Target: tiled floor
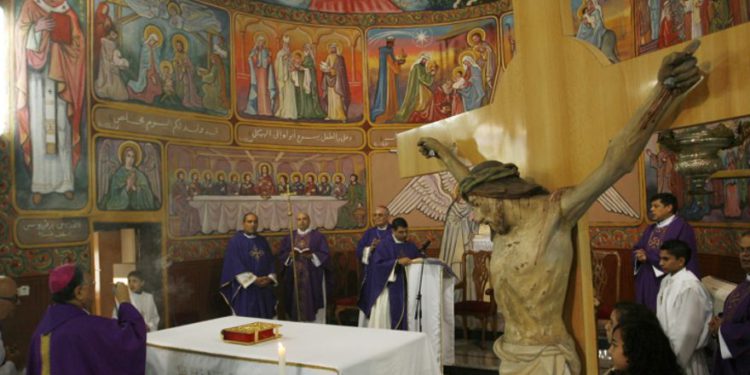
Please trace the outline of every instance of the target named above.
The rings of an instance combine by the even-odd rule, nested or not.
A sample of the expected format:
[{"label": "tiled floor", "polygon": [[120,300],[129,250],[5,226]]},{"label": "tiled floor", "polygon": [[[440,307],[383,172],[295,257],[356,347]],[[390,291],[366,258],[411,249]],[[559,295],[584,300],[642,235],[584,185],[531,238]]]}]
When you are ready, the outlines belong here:
[{"label": "tiled floor", "polygon": [[[478,341],[474,340],[456,339],[455,344],[455,363],[450,370],[445,372],[447,374],[467,374],[497,374],[500,362],[499,358],[495,355],[491,348],[493,340],[488,339],[485,343],[485,349],[480,349]],[[468,371],[470,370],[480,370],[478,371]]]}]

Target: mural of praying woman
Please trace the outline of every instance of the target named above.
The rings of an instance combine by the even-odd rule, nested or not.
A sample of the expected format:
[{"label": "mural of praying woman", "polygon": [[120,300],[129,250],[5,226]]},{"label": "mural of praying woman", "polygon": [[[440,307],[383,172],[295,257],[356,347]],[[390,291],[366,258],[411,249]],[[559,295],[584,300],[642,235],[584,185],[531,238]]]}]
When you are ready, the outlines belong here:
[{"label": "mural of praying woman", "polygon": [[145,173],[140,170],[139,167],[142,161],[142,149],[137,143],[130,141],[126,141],[119,146],[117,156],[119,157],[120,165],[111,176],[109,180],[102,206],[107,210],[153,210],[158,209],[159,205],[153,194],[150,182]]}]

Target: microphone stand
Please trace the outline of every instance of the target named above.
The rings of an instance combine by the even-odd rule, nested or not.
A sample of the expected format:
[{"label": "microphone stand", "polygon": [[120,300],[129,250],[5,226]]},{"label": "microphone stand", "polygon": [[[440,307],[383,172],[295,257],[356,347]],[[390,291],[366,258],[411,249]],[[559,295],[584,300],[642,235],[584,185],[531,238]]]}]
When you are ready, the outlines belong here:
[{"label": "microphone stand", "polygon": [[415,315],[414,319],[418,324],[418,331],[421,332],[423,331],[422,322],[422,285],[424,270],[426,263],[425,261],[426,257],[425,250],[430,243],[430,241],[427,241],[420,250],[420,252],[423,256],[421,267],[416,300]]}]

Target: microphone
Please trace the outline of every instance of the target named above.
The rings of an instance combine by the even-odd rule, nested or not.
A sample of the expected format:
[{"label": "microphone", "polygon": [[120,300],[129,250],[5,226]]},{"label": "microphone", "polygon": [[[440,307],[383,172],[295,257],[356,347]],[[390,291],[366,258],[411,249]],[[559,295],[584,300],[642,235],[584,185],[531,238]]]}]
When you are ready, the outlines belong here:
[{"label": "microphone", "polygon": [[421,253],[425,253],[426,250],[429,246],[431,244],[431,240],[427,240],[419,249],[420,254]]}]

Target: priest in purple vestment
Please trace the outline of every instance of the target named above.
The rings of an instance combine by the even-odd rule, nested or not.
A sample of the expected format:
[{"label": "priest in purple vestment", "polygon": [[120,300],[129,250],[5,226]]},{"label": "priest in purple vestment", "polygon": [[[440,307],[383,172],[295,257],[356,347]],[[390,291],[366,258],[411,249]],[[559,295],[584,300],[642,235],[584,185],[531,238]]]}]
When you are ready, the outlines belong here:
[{"label": "priest in purple vestment", "polygon": [[49,306],[32,337],[27,365],[27,375],[48,374],[62,375],[107,374],[144,374],[146,361],[146,341],[147,327],[142,317],[130,302],[128,286],[119,282],[115,288],[115,298],[119,302],[117,319],[113,319],[91,315],[87,310],[94,297],[93,283],[89,274],[84,274],[80,268],[73,264],[66,264],[53,269],[49,275],[49,288],[52,295],[53,304]]},{"label": "priest in purple vestment", "polygon": [[739,257],[741,267],[747,274],[745,278],[728,296],[725,302],[722,317],[714,317],[710,324],[711,333],[719,340],[718,350],[714,354],[714,360],[713,375],[741,375],[750,374],[750,232],[744,232],[739,241],[740,252]]},{"label": "priest in purple vestment", "polygon": [[678,239],[686,243],[691,248],[691,256],[686,268],[700,279],[700,275],[697,260],[697,250],[694,230],[685,220],[677,216],[678,206],[676,197],[670,193],[659,193],[650,198],[650,211],[655,224],[649,225],[633,250],[635,286],[635,301],[645,305],[652,311],[656,312],[656,299],[660,286],[661,281],[665,274],[659,266],[659,254],[661,246],[666,241]]},{"label": "priest in purple vestment", "polygon": [[266,239],[257,233],[258,223],[258,217],[253,213],[246,213],[243,218],[243,230],[235,234],[230,240],[225,253],[222,273],[220,283],[220,292],[232,311],[233,315],[271,319],[275,316],[276,299],[273,288],[277,283],[274,267],[275,258]]},{"label": "priest in purple vestment", "polygon": [[356,247],[356,256],[359,262],[364,264],[363,261],[363,256],[367,253],[369,257],[369,252],[376,247],[383,238],[390,236],[392,229],[388,222],[390,213],[387,207],[383,206],[377,206],[374,210],[372,217],[374,226],[366,230]]},{"label": "priest in purple vestment", "polygon": [[407,330],[406,306],[406,283],[404,266],[410,264],[414,258],[422,257],[421,253],[413,243],[408,241],[408,224],[405,219],[399,217],[394,219],[392,223],[392,234],[381,241],[366,260],[367,270],[364,281],[361,288],[358,306],[368,320],[366,327]]},{"label": "priest in purple vestment", "polygon": [[[302,212],[297,215],[297,230],[293,232],[293,237],[292,241],[287,234],[282,241],[280,257],[284,271],[284,300],[286,313],[291,320],[308,322],[325,323],[326,301],[331,282],[330,271],[329,250],[326,238],[323,234],[310,227],[310,216],[306,213]],[[297,311],[297,303],[299,303],[299,317]],[[296,278],[292,271],[296,269]]]}]

